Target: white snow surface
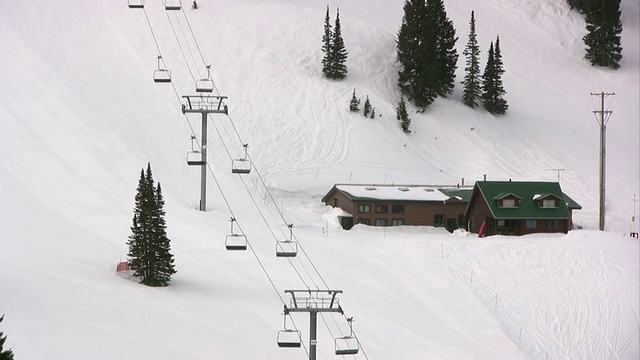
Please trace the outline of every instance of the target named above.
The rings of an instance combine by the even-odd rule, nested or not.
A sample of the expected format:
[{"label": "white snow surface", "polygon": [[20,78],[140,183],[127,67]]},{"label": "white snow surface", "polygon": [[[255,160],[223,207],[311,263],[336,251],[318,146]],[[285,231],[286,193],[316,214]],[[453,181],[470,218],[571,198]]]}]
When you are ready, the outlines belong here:
[{"label": "white snow surface", "polygon": [[346,192],[356,197],[381,199],[386,200],[428,201],[444,201],[450,198],[449,197],[437,189],[432,187],[418,186],[373,186],[351,185],[337,185],[336,188]]},{"label": "white snow surface", "polygon": [[[583,58],[584,19],[560,0],[446,0],[446,9],[457,30],[459,61],[455,93],[419,113],[410,105],[412,134],[402,134],[394,114],[398,97],[395,40],[402,16],[401,0],[337,0],[329,3],[332,21],[339,6],[348,58],[349,77],[340,82],[322,79],[320,66],[322,26],[327,3],[305,0],[199,0],[200,9],[166,14],[160,1],[147,0],[146,11],[128,9],[125,1],[3,1],[0,24],[0,312],[6,316],[0,328],[18,359],[305,359],[305,349],[281,349],[276,346],[286,289],[341,289],[340,302],[362,345],[358,359],[639,359],[639,241],[628,236],[637,207],[632,198],[639,192],[639,72],[640,12],[637,0],[622,0],[623,58],[619,71],[592,67]],[[555,181],[558,169],[563,190],[584,207],[574,213],[576,225],[585,228],[566,234],[479,238],[465,232],[419,227],[376,228],[357,225],[350,232],[339,229],[338,211],[320,204],[320,198],[336,183],[453,184],[481,179]],[[178,271],[168,288],[149,288],[115,272],[116,263],[126,258],[137,177],[149,161],[165,195],[168,231]],[[499,118],[461,104],[464,50],[471,10],[475,11],[483,67],[489,42],[500,36],[509,113]],[[200,139],[200,118],[181,114],[178,96],[193,93],[193,80],[205,75],[200,53],[211,67],[218,92],[227,97],[231,116],[211,115],[209,134],[208,212],[198,212],[200,170],[184,164],[192,129]],[[616,92],[606,99],[606,108],[614,111],[607,126],[607,232],[598,232],[598,126],[591,111],[600,110],[600,100],[590,92]],[[329,313],[318,320],[318,360],[335,358],[333,338],[349,333],[345,317]],[[223,245],[233,215],[252,245],[247,252],[227,252]],[[303,251],[290,260],[274,257],[275,242],[287,237],[290,222]],[[158,52],[144,14],[150,21],[159,47],[176,86],[151,81]],[[353,88],[363,100],[367,94],[379,117],[370,120],[347,110]],[[231,159],[243,155],[242,143],[248,143],[255,171],[242,177],[230,174]],[[300,312],[292,315],[308,349],[309,317]]]}]

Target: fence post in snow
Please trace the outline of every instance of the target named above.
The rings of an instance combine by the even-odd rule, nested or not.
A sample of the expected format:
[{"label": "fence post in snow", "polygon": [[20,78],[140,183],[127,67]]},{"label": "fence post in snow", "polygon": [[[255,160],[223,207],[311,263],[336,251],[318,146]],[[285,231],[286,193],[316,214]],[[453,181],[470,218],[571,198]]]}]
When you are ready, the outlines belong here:
[{"label": "fence post in snow", "polygon": [[351,170],[349,178],[349,181],[351,181],[353,172],[353,170]]},{"label": "fence post in snow", "polygon": [[317,179],[319,171],[319,168],[318,168],[315,175],[315,179]]}]

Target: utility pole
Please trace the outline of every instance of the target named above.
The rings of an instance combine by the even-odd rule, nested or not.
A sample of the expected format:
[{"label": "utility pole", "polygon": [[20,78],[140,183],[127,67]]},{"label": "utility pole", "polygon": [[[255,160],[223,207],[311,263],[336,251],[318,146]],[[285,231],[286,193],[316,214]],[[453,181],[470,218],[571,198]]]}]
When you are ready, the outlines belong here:
[{"label": "utility pole", "polygon": [[609,93],[601,92],[599,93],[591,93],[592,96],[599,96],[601,99],[601,110],[597,110],[593,112],[600,127],[600,157],[599,166],[600,170],[599,185],[599,230],[603,231],[605,226],[605,192],[606,170],[606,126],[613,111],[605,110],[605,97],[615,95],[615,93]]},{"label": "utility pole", "polygon": [[227,105],[222,102],[228,97],[224,96],[192,95],[181,96],[187,101],[182,104],[182,114],[193,113],[199,113],[202,115],[201,122],[202,120],[201,162],[198,163],[201,168],[201,187],[199,209],[201,211],[206,211],[206,182],[207,160],[207,120],[208,114],[228,114]]}]

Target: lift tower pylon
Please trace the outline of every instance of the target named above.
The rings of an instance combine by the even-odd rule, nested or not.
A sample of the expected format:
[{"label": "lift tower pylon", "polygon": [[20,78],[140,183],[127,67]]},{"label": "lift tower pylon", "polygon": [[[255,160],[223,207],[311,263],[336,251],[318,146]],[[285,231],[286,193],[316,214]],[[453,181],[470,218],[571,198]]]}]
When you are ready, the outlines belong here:
[{"label": "lift tower pylon", "polygon": [[199,210],[202,211],[206,211],[206,181],[207,159],[207,120],[208,114],[223,114],[228,115],[227,105],[223,101],[228,98],[224,96],[196,95],[186,95],[181,97],[186,100],[182,104],[182,114],[195,113],[200,113],[202,116],[202,125],[201,158],[202,162],[201,167],[201,190]]},{"label": "lift tower pylon", "polygon": [[343,291],[341,290],[286,290],[283,292],[291,294],[291,301],[289,307],[285,306],[285,314],[292,312],[308,312],[310,316],[309,356],[309,360],[316,360],[317,332],[317,314],[320,312],[337,312],[343,315],[343,311],[339,304],[339,299],[335,296]]}]

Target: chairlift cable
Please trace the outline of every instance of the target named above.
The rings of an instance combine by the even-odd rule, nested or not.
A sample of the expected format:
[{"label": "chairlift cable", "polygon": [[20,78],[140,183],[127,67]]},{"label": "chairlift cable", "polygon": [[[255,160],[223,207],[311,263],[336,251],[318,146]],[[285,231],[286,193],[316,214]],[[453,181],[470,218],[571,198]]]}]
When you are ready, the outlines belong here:
[{"label": "chairlift cable", "polygon": [[[186,35],[179,18],[177,14],[175,14],[175,19],[178,24],[179,29],[182,36],[189,51],[191,58],[196,69],[198,74],[198,78],[202,78],[201,74],[200,73],[200,69],[198,65],[190,45],[189,46],[189,41]],[[205,66],[206,68],[206,63]]]},{"label": "chairlift cable", "polygon": [[170,18],[169,13],[168,11],[165,11],[166,16],[170,24],[173,33],[181,53],[185,61],[188,70],[194,82],[196,81],[196,79],[192,71],[187,58],[184,52],[174,27],[173,23]]},{"label": "chairlift cable", "polygon": [[[185,11],[182,7],[182,12],[194,41],[194,42],[199,53],[202,61],[205,66],[208,64],[205,59],[202,52],[200,47],[197,41],[197,39],[194,33],[187,16]],[[220,96],[220,94],[215,83],[211,77],[213,85],[213,88],[218,96]]]},{"label": "chairlift cable", "polygon": [[158,55],[162,56],[162,54],[156,37],[151,24],[145,8],[143,8],[143,12],[147,21],[147,23],[149,27],[155,44],[158,52]]},{"label": "chairlift cable", "polygon": [[[241,180],[246,191],[253,203],[255,207],[258,211],[263,221],[267,227],[273,238],[278,242],[278,239],[260,207],[255,199],[248,186],[244,178],[240,177]],[[231,157],[231,156],[225,143],[222,138],[221,134],[215,122],[214,121],[213,126],[228,156]],[[289,261],[298,276],[304,285],[304,286],[308,288],[307,282],[304,279],[296,267]],[[312,281],[314,280],[310,277]]]}]

